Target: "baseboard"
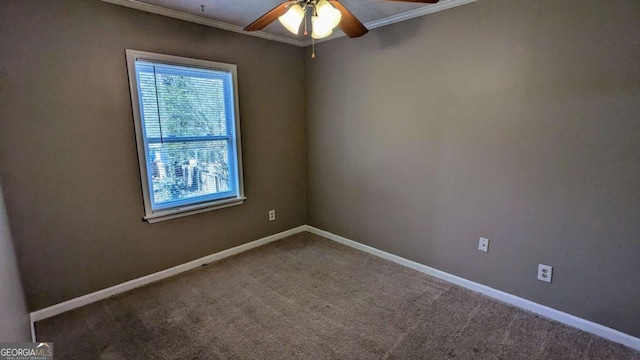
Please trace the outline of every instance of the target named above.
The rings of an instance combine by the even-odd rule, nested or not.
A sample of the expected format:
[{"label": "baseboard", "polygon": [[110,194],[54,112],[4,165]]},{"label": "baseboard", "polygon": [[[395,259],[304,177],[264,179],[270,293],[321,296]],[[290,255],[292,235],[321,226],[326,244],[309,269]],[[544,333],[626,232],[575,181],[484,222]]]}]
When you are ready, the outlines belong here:
[{"label": "baseboard", "polygon": [[572,315],[528,300],[463,278],[445,272],[386,252],[354,241],[314,227],[306,225],[306,231],[385,259],[460,286],[523,309],[527,310],[545,317],[624,345],[640,351],[640,339],[619,331]]},{"label": "baseboard", "polygon": [[269,236],[241,245],[206,256],[174,267],[151,274],[91,293],[51,306],[30,313],[32,340],[36,341],[35,337],[34,322],[42,320],[60,314],[121,293],[130,290],[164,279],[215,261],[223,259],[249,250],[272,242],[297,233],[302,232],[307,230],[307,226],[303,225],[292,229]]},{"label": "baseboard", "polygon": [[640,351],[640,339],[613,329],[578,317],[463,278],[445,272],[401,257],[308,225],[303,225],[298,227],[194,260],[171,268],[88,294],[30,313],[32,340],[36,342],[34,323],[39,321],[89,304],[181,273],[249,250],[300,232],[307,231],[345,245],[371,254],[463,287],[482,294],[551,319],[596,335]]},{"label": "baseboard", "polygon": [[35,330],[34,321],[30,319],[30,326],[31,336],[32,342],[36,342],[36,337]]}]

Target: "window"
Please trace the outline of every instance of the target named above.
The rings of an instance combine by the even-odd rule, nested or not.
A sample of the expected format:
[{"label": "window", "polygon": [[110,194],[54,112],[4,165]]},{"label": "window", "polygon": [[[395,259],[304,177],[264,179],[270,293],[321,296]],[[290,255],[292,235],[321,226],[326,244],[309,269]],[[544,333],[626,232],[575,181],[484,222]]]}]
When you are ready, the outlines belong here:
[{"label": "window", "polygon": [[146,221],[154,222],[239,204],[244,201],[241,160],[236,65],[130,50],[126,51],[143,195]]}]

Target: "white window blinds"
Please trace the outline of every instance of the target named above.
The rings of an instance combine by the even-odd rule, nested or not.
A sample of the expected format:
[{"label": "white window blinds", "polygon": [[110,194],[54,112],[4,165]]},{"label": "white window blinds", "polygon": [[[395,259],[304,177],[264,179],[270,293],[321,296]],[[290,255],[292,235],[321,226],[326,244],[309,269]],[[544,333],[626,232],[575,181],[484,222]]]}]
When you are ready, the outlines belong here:
[{"label": "white window blinds", "polygon": [[135,56],[133,60],[139,119],[137,138],[144,162],[141,157],[141,175],[146,184],[145,206],[149,207],[146,216],[150,217],[185,210],[191,210],[195,206],[218,205],[226,200],[242,199],[242,183],[239,157],[238,126],[234,86],[235,66],[231,69],[208,68],[160,61],[144,56]]}]

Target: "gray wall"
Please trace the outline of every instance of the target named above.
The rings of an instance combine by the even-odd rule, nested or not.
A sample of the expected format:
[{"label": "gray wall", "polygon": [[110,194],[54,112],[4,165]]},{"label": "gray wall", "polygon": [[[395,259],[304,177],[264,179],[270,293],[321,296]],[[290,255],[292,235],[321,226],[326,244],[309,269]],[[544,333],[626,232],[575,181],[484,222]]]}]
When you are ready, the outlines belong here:
[{"label": "gray wall", "polygon": [[[291,96],[303,92],[303,49],[176,20],[94,0],[18,1],[0,1],[0,167],[10,221],[29,308],[35,310],[288,229],[305,223],[305,174],[304,103],[291,100]],[[125,58],[125,48],[232,63],[238,66],[239,92],[246,202],[242,205],[149,225],[141,221],[143,206]],[[269,223],[267,214],[268,209],[277,209],[277,220]]]},{"label": "gray wall", "polygon": [[[35,310],[290,228],[308,222],[323,229],[635,335],[640,337],[640,286],[636,278],[640,270],[640,78],[639,57],[640,3],[636,1],[508,1],[488,0],[372,31],[361,39],[340,39],[317,45],[318,59],[302,61],[302,49],[166,18],[92,0],[32,2],[0,1],[0,171],[29,309]],[[238,64],[245,182],[248,201],[243,205],[151,225],[140,221],[143,211],[124,52],[125,47]],[[538,262],[555,266],[553,285],[534,280]],[[488,255],[475,250],[479,235],[492,239]],[[266,211],[276,208],[279,220],[268,223]],[[305,92],[306,105],[291,97]]]},{"label": "gray wall", "polygon": [[[307,60],[305,70],[308,149],[308,224],[445,271],[614,328],[640,337],[640,114],[640,2],[635,0],[537,1],[483,0],[457,8],[376,30],[359,39],[340,39],[316,45],[317,60]],[[535,280],[538,262],[554,266],[554,281],[551,285]],[[476,250],[480,235],[492,239],[488,254]]]},{"label": "gray wall", "polygon": [[19,275],[18,267],[10,231],[1,186],[0,189],[0,300],[0,342],[20,342],[31,341],[29,316],[27,311]]}]

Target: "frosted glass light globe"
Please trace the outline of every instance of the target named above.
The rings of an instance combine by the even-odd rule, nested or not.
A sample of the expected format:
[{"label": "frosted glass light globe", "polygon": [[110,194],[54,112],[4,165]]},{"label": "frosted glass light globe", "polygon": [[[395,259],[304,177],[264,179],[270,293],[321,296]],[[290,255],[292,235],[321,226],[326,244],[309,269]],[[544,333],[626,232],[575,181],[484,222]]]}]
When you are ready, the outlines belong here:
[{"label": "frosted glass light globe", "polygon": [[335,28],[339,24],[341,19],[341,15],[340,11],[335,8],[326,0],[320,0],[316,5],[316,13],[319,18],[325,25],[331,29]]},{"label": "frosted glass light globe", "polygon": [[311,36],[315,39],[319,39],[324,38],[330,35],[331,35],[333,29],[332,28],[327,26],[327,24],[321,21],[318,16],[312,16],[311,21],[312,19],[312,32]]},{"label": "frosted glass light globe", "polygon": [[299,31],[300,25],[304,17],[304,12],[302,8],[299,4],[294,4],[296,5],[291,6],[287,12],[283,15],[279,17],[279,20],[282,24],[288,30],[292,33],[297,35]]}]

